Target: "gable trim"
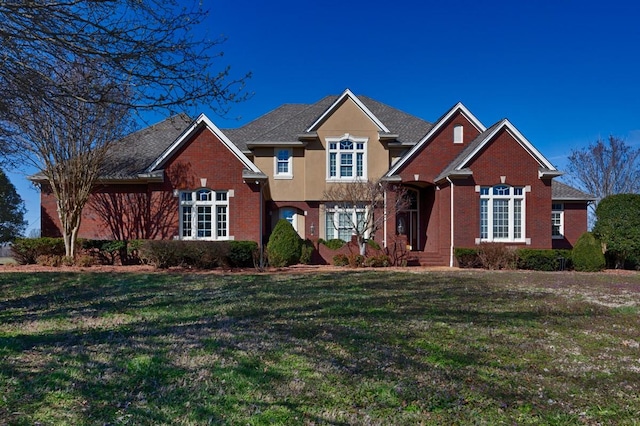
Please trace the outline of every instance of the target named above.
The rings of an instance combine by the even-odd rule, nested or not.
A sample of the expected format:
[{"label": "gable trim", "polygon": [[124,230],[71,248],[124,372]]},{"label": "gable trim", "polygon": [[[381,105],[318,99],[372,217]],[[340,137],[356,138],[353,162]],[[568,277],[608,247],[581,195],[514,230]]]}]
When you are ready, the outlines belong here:
[{"label": "gable trim", "polygon": [[203,112],[198,117],[147,169],[146,172],[151,172],[163,166],[195,133],[202,125],[206,126],[234,155],[247,169],[257,174],[262,174],[259,168],[234,144],[230,140]]},{"label": "gable trim", "polygon": [[503,129],[507,130],[516,141],[543,167],[551,171],[555,171],[557,170],[513,125],[509,120],[505,118],[495,128],[491,133],[484,138],[485,139],[455,167],[455,170],[460,170],[466,167],[471,160],[494,138],[497,133]]},{"label": "gable trim", "polygon": [[421,150],[423,146],[429,142],[433,136],[439,132],[442,128],[455,113],[459,112],[481,133],[487,129],[461,102],[458,102],[440,119],[437,122],[426,135],[407,152],[384,176],[391,176],[398,172],[403,166],[412,159],[417,152]]},{"label": "gable trim", "polygon": [[334,113],[337,108],[341,105],[346,98],[350,98],[363,112],[380,130],[386,133],[391,133],[387,127],[368,109],[360,99],[347,88],[330,107],[326,109],[324,113],[310,126],[304,131],[308,133],[316,131],[319,126],[327,119],[327,117]]}]

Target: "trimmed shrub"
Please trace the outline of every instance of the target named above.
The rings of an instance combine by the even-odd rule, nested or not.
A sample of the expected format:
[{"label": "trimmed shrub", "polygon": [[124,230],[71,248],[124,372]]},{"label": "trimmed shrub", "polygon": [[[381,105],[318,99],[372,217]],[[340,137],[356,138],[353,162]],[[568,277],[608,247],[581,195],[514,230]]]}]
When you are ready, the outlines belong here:
[{"label": "trimmed shrub", "polygon": [[633,265],[635,259],[640,258],[640,194],[619,194],[609,196],[600,201],[596,209],[597,220],[593,232],[595,237],[604,244],[610,264],[616,268],[622,268]]},{"label": "trimmed shrub", "polygon": [[333,265],[336,266],[345,266],[349,265],[349,258],[344,254],[338,254],[333,257]]},{"label": "trimmed shrub", "polygon": [[368,246],[374,250],[381,250],[381,248],[379,244],[374,240],[372,239],[368,239],[367,242]]},{"label": "trimmed shrub", "polygon": [[254,265],[254,259],[258,250],[258,244],[253,241],[230,241],[229,256],[229,265],[236,267],[250,267]]},{"label": "trimmed shrub", "polygon": [[516,251],[517,255],[517,267],[521,269],[543,271],[554,271],[559,269],[559,253],[555,250],[533,249],[519,249]]},{"label": "trimmed shrub", "polygon": [[323,244],[328,248],[332,250],[337,250],[343,247],[346,243],[344,240],[340,239],[336,239],[326,240],[320,239],[318,242],[321,244]]},{"label": "trimmed shrub", "polygon": [[348,258],[349,264],[349,266],[353,268],[357,268],[363,266],[365,261],[365,257],[359,254],[350,254]]},{"label": "trimmed shrub", "polygon": [[146,263],[151,264],[159,268],[166,268],[180,266],[193,267],[207,269],[223,266],[228,266],[229,262],[230,245],[228,241],[192,241],[170,240],[147,240],[142,243],[139,250],[141,259]]},{"label": "trimmed shrub", "polygon": [[300,263],[308,265],[309,264],[311,264],[312,260],[313,252],[315,251],[315,247],[312,241],[308,239],[307,239],[302,243],[301,250]]},{"label": "trimmed shrub", "polygon": [[483,268],[492,270],[501,269],[514,269],[517,265],[517,256],[515,250],[507,248],[504,244],[498,243],[483,243],[479,245],[478,256],[481,262]]},{"label": "trimmed shrub", "polygon": [[302,240],[289,222],[284,219],[280,219],[277,223],[269,238],[267,246],[267,255],[270,266],[277,267],[282,267],[292,265],[299,262],[301,255]]},{"label": "trimmed shrub", "polygon": [[12,257],[20,264],[40,264],[38,260],[39,256],[57,256],[62,257],[65,253],[64,240],[61,238],[37,238],[33,239],[25,238],[19,238],[14,241],[12,245]]},{"label": "trimmed shrub", "polygon": [[38,256],[35,263],[41,266],[58,267],[62,265],[63,256],[57,255],[43,254]]},{"label": "trimmed shrub", "polygon": [[589,232],[584,232],[577,241],[572,252],[572,259],[575,270],[590,272],[601,271],[606,265],[601,243],[597,240],[593,234]]},{"label": "trimmed shrub", "polygon": [[478,249],[472,248],[455,248],[454,253],[460,268],[478,268],[482,266],[482,263],[479,257],[478,253]]},{"label": "trimmed shrub", "polygon": [[364,262],[365,266],[372,267],[387,267],[391,265],[391,260],[389,256],[384,254],[379,254],[381,255],[373,256],[366,258]]}]

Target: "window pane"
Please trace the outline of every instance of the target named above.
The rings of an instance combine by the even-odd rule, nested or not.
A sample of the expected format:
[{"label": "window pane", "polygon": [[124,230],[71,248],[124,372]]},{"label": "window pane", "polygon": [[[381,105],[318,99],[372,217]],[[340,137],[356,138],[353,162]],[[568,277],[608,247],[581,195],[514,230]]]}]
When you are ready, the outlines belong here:
[{"label": "window pane", "polygon": [[183,226],[182,231],[182,237],[192,237],[192,206],[182,206],[182,222]]},{"label": "window pane", "polygon": [[506,186],[496,186],[494,187],[493,188],[493,195],[502,195],[507,196],[505,195],[510,195],[510,187]]},{"label": "window pane", "polygon": [[340,154],[340,177],[349,177],[353,176],[353,158],[352,154]]},{"label": "window pane", "polygon": [[498,239],[505,239],[509,237],[509,213],[508,200],[503,200],[499,199],[493,201],[493,238]]},{"label": "window pane", "polygon": [[217,235],[219,237],[227,237],[227,206],[217,206],[217,217],[216,221]]},{"label": "window pane", "polygon": [[331,177],[335,177],[336,175],[336,153],[330,153],[329,166],[330,171],[330,175]]},{"label": "window pane", "polygon": [[488,239],[488,200],[482,199],[480,202],[480,238],[484,239]]},{"label": "window pane", "polygon": [[353,150],[353,142],[348,140],[344,140],[340,142],[340,149],[343,150]]},{"label": "window pane", "polygon": [[198,237],[212,237],[212,217],[211,206],[198,206],[197,208],[198,214],[197,223]]},{"label": "window pane", "polygon": [[181,201],[192,201],[193,193],[191,192],[182,192],[181,195]]},{"label": "window pane", "polygon": [[363,176],[363,153],[357,153],[356,162],[356,168],[358,178]]},{"label": "window pane", "polygon": [[489,195],[489,189],[491,188],[487,187],[482,187],[480,190],[480,194],[483,195]]},{"label": "window pane", "polygon": [[514,202],[514,234],[513,238],[518,239],[522,238],[522,200],[516,199]]},{"label": "window pane", "polygon": [[225,191],[223,192],[216,192],[216,201],[226,201],[227,199],[227,192]]},{"label": "window pane", "polygon": [[327,212],[326,214],[325,227],[326,238],[327,240],[334,239],[334,230],[335,232],[334,225],[334,213],[332,212]]},{"label": "window pane", "polygon": [[523,188],[521,187],[514,187],[514,195],[518,196],[522,196],[523,194]]},{"label": "window pane", "polygon": [[200,201],[211,201],[212,199],[212,192],[209,190],[199,190],[197,193],[197,200]]},{"label": "window pane", "polygon": [[356,149],[359,150],[364,150],[364,143],[357,143],[356,145]]}]

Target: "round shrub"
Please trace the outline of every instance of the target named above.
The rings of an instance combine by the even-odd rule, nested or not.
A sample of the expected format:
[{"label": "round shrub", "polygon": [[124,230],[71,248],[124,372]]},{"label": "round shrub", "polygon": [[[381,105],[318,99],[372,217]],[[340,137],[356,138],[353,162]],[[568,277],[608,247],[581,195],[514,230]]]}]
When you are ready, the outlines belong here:
[{"label": "round shrub", "polygon": [[269,238],[267,246],[267,256],[270,265],[274,267],[280,267],[292,265],[299,262],[301,255],[302,240],[289,222],[284,219],[280,219],[277,223]]},{"label": "round shrub", "polygon": [[578,240],[575,245],[572,252],[572,260],[575,270],[588,272],[601,271],[605,266],[605,258],[602,249],[601,243],[595,238],[593,234],[589,232],[585,232]]}]

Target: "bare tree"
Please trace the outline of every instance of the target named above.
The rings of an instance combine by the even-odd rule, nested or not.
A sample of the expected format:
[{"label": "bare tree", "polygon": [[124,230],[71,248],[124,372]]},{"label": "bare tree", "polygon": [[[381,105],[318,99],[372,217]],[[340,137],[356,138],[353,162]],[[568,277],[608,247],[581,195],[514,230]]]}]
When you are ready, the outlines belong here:
[{"label": "bare tree", "polygon": [[369,179],[346,183],[331,184],[324,193],[323,198],[326,204],[327,214],[333,214],[334,219],[331,223],[338,234],[346,229],[350,234],[355,235],[361,256],[365,254],[367,238],[375,234],[383,225],[387,215],[392,212],[398,212],[407,206],[408,201],[402,188],[392,186],[386,181],[380,179],[374,180]]},{"label": "bare tree", "polygon": [[59,97],[71,97],[88,102],[103,102],[100,89],[89,98],[76,91],[76,86],[55,78],[57,67],[76,63],[99,64],[101,71],[111,79],[113,83],[128,93],[129,97],[113,102],[120,102],[133,109],[183,109],[188,106],[207,105],[225,114],[229,102],[245,99],[244,84],[249,75],[231,79],[230,67],[217,64],[223,54],[219,48],[224,39],[195,36],[195,29],[205,30],[203,24],[208,13],[201,8],[201,2],[180,0],[87,0],[41,1],[9,0],[0,2],[0,49],[2,60],[0,71],[0,113],[11,109],[13,100],[24,96]]},{"label": "bare tree", "polygon": [[[52,99],[35,95],[21,97],[12,107],[11,126],[7,126],[8,138],[15,146],[15,156],[39,169],[38,181],[50,188],[57,201],[57,212],[61,223],[66,255],[73,257],[75,253],[75,243],[81,222],[82,212],[96,181],[100,175],[111,144],[129,130],[127,109],[120,100],[125,100],[127,95],[121,89],[99,75],[93,74],[94,68],[77,64],[69,68],[62,66],[57,69],[55,78],[63,80],[66,87],[72,87],[79,97],[57,97]],[[103,101],[87,102],[79,98],[88,98],[92,96],[96,87],[100,88]]]},{"label": "bare tree", "polygon": [[634,149],[623,140],[610,135],[607,141],[599,140],[582,149],[573,150],[568,158],[568,165],[567,170],[578,186],[595,196],[598,202],[606,196],[623,193],[640,193],[640,149]]}]

